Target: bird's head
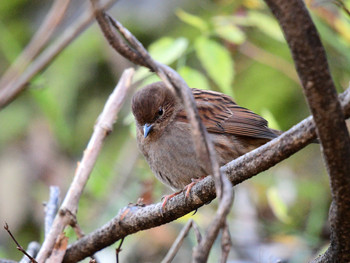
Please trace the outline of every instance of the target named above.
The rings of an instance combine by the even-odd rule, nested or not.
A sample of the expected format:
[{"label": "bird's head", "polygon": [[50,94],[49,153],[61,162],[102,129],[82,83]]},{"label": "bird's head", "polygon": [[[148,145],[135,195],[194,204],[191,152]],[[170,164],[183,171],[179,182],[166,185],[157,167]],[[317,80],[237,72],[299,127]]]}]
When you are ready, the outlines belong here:
[{"label": "bird's head", "polygon": [[132,111],[137,123],[138,128],[145,138],[151,135],[158,135],[162,133],[162,132],[171,121],[174,115],[176,106],[176,98],[172,92],[161,82],[157,82],[149,85],[140,90],[133,96],[132,101]]}]

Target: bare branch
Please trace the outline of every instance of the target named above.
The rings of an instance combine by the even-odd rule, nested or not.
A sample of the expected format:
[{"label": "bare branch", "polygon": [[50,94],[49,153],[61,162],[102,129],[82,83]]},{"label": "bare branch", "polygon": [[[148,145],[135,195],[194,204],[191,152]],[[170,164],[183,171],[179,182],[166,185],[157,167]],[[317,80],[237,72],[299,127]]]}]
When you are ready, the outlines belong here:
[{"label": "bare branch", "polygon": [[50,186],[50,196],[49,200],[45,206],[45,237],[47,237],[48,233],[49,233],[56,214],[59,206],[59,198],[60,192],[59,187],[55,186]]},{"label": "bare branch", "polygon": [[192,227],[193,227],[197,242],[200,243],[202,239],[202,235],[201,234],[198,226],[194,220],[192,223]]},{"label": "bare branch", "polygon": [[48,263],[53,263],[62,262],[63,257],[66,251],[68,243],[68,238],[64,233],[60,233],[54,245],[54,247],[50,256],[45,262]]},{"label": "bare branch", "polygon": [[[4,107],[10,103],[21,92],[26,88],[29,81],[52,62],[58,54],[84,31],[94,19],[94,14],[93,10],[86,10],[76,21],[76,22],[68,27],[56,41],[42,52],[20,76],[20,77],[13,82],[9,83],[6,87],[0,89],[0,109]],[[106,9],[110,8],[117,0],[106,0],[103,4],[103,8]]]},{"label": "bare branch", "polygon": [[330,213],[331,234],[331,245],[326,254],[322,262],[329,260],[336,262],[350,262],[350,256],[350,180],[349,176],[350,172],[350,140],[343,113],[337,95],[334,83],[331,77],[325,52],[316,29],[306,8],[302,0],[285,1],[281,0],[265,0],[272,12],[278,20],[283,30],[294,59],[297,71],[301,80],[308,103],[316,124],[318,136],[321,142],[323,155],[327,170],[330,177],[330,181],[333,203]]},{"label": "bare branch", "polygon": [[116,248],[116,263],[119,263],[119,255],[122,250],[121,248],[125,238],[122,238],[119,244],[118,248]]},{"label": "bare branch", "polygon": [[182,229],[181,231],[172,245],[165,257],[161,262],[162,263],[171,263],[173,259],[176,255],[182,244],[189,231],[193,225],[193,221],[191,218]]},{"label": "bare branch", "polygon": [[[35,258],[37,254],[40,249],[40,244],[38,242],[34,241],[31,241],[28,246],[26,251],[31,257]],[[31,262],[31,258],[30,260],[27,256],[23,256],[23,258],[18,262],[21,263],[27,263]]]},{"label": "bare branch", "polygon": [[45,261],[45,260],[49,255],[55,243],[56,239],[66,226],[71,223],[71,215],[75,216],[77,211],[79,200],[90,174],[95,163],[104,139],[112,130],[113,125],[116,120],[117,116],[126,96],[128,90],[131,85],[131,81],[134,71],[132,68],[124,71],[123,75],[122,75],[118,84],[108,99],[102,113],[99,117],[94,129],[94,132],[87,146],[82,159],[77,168],[71,185],[56,217],[54,221],[49,234],[45,240],[39,253],[37,259],[40,263]]},{"label": "bare branch", "polygon": [[228,228],[225,225],[226,217],[230,210],[231,206],[233,202],[233,191],[231,183],[226,176],[223,177],[224,183],[224,190],[223,188],[224,193],[215,217],[214,219],[208,228],[205,236],[201,241],[198,246],[194,249],[192,262],[206,262],[208,258],[211,248],[219,232],[220,228]]},{"label": "bare branch", "polygon": [[28,254],[18,242],[13,235],[9,229],[9,227],[7,223],[5,223],[4,228],[8,233],[17,246],[17,249],[22,252],[25,256],[29,258],[32,263],[37,263],[37,262],[32,256]]},{"label": "bare branch", "polygon": [[228,258],[228,256],[232,246],[232,243],[230,234],[229,229],[226,221],[224,229],[223,230],[221,241],[221,246],[222,252],[221,263],[226,263]]}]

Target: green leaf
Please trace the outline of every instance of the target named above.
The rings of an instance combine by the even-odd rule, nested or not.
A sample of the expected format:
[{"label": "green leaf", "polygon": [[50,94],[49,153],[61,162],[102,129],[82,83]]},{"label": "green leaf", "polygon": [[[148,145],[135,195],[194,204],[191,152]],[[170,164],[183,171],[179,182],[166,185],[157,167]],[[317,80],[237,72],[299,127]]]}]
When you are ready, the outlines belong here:
[{"label": "green leaf", "polygon": [[184,54],[188,46],[188,40],[185,38],[179,38],[175,39],[168,37],[163,37],[158,40],[150,45],[148,49],[149,49],[149,52],[153,58],[161,63],[169,65],[175,61]]},{"label": "green leaf", "polygon": [[205,89],[209,89],[209,85],[208,81],[202,73],[194,69],[187,66],[182,66],[178,71],[178,72],[184,80],[185,80],[189,87],[194,88]]},{"label": "green leaf", "polygon": [[246,37],[244,33],[240,28],[236,26],[230,21],[224,17],[217,17],[213,19],[214,21],[214,30],[217,35],[222,38],[233,43],[237,44],[241,44],[245,41]]},{"label": "green leaf", "polygon": [[175,12],[179,19],[188,24],[196,28],[197,28],[203,32],[209,31],[208,30],[209,26],[208,25],[206,22],[206,21],[199,17],[192,14],[186,12],[181,9],[179,9]]},{"label": "green leaf", "polygon": [[229,95],[233,96],[233,91],[231,87],[233,81],[234,75],[234,68],[233,61],[228,50],[221,45],[216,42],[205,37],[199,37],[195,42],[195,49],[198,57],[202,65],[210,77],[217,85],[221,90],[223,92]]}]

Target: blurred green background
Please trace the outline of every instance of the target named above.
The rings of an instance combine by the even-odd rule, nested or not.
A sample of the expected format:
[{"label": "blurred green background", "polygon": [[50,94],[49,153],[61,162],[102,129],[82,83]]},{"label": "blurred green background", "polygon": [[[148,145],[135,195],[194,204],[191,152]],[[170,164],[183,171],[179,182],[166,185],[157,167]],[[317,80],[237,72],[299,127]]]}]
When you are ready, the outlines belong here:
[{"label": "blurred green background", "polygon": [[[151,0],[119,0],[108,13],[124,24],[149,50],[156,59],[171,66],[181,74],[191,87],[217,90],[233,96],[237,103],[265,117],[273,128],[286,130],[309,115],[308,110],[288,48],[278,25],[263,2],[259,0],[173,1]],[[0,112],[0,224],[6,222],[21,245],[25,247],[32,240],[43,241],[44,208],[42,203],[48,200],[50,185],[59,185],[63,197],[72,179],[76,166],[92,133],[94,124],[106,100],[124,69],[133,65],[121,57],[108,45],[95,22],[70,45],[41,73],[30,82],[30,88]],[[305,262],[327,247],[329,234],[327,216],[330,199],[328,180],[318,145],[311,145],[267,171],[236,187],[234,204],[229,220],[233,245],[229,262],[273,262],[279,258],[292,262]],[[171,192],[155,179],[136,147],[134,122],[130,110],[131,93],[119,115],[112,134],[108,137],[80,202],[77,220],[86,234],[100,227],[129,203],[143,197],[147,203],[160,201],[161,196]],[[53,1],[33,0],[0,1],[0,75],[2,75],[20,53],[40,26]],[[339,93],[347,88],[350,76],[350,17],[331,1],[314,1],[308,0],[307,4],[326,49],[331,70]],[[203,232],[212,219],[217,205],[215,201],[201,208],[195,216],[187,216],[164,226],[141,232],[126,238],[120,258],[122,262],[159,262],[165,255],[184,223],[192,217]],[[64,21],[54,33],[52,42],[60,37],[88,7],[85,0],[71,2]],[[22,255],[4,230],[0,230],[0,258],[20,259]],[[197,243],[191,232],[173,262],[190,262],[192,247]],[[135,80],[144,84],[155,81],[156,77],[144,69],[137,69]],[[114,262],[114,245],[99,254],[100,262]],[[217,262],[220,255],[220,245],[217,241],[210,255],[209,262]],[[69,228],[70,243],[76,238]],[[350,8],[350,1],[343,2]]]}]

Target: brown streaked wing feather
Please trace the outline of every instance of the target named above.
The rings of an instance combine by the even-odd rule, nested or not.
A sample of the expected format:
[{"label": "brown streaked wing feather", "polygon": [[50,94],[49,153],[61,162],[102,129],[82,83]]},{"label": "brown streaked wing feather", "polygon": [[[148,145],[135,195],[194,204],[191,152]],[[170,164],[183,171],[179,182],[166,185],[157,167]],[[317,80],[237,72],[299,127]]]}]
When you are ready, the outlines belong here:
[{"label": "brown streaked wing feather", "polygon": [[[203,123],[209,132],[214,133],[226,133],[238,136],[244,136],[268,139],[272,139],[278,136],[267,127],[267,122],[265,119],[249,110],[239,106],[227,95],[212,91],[192,89],[193,94],[197,104],[198,111]],[[177,120],[187,122],[186,114],[184,109],[177,114]]]}]

